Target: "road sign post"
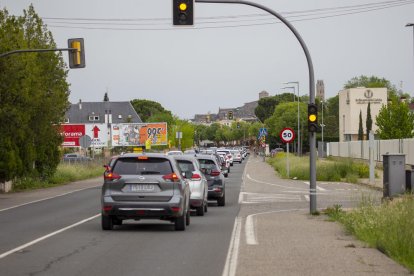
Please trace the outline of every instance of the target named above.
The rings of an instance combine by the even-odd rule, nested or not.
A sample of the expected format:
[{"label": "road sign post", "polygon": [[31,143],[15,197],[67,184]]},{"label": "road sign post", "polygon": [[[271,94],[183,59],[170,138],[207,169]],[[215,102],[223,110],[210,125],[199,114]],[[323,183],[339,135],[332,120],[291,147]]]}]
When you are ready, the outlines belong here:
[{"label": "road sign post", "polygon": [[294,141],[295,137],[295,133],[293,129],[289,128],[285,128],[283,129],[282,129],[279,135],[282,141],[287,144],[286,164],[287,176],[289,179],[290,175],[289,156],[289,144]]}]

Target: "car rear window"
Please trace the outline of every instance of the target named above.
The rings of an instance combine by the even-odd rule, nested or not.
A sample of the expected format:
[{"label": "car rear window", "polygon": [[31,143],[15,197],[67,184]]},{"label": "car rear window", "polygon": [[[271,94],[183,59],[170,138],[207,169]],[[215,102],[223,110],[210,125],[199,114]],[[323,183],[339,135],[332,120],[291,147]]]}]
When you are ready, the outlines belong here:
[{"label": "car rear window", "polygon": [[209,159],[198,159],[200,164],[200,168],[203,169],[217,169],[216,165],[214,161]]},{"label": "car rear window", "polygon": [[127,158],[119,158],[115,164],[112,172],[122,175],[147,175],[152,174],[161,175],[165,175],[173,173],[173,169],[172,169],[170,161],[167,159],[161,158],[157,158],[139,159],[136,157],[131,157]]},{"label": "car rear window", "polygon": [[195,169],[193,163],[191,161],[183,160],[177,160],[178,166],[181,172],[191,172],[195,171]]}]

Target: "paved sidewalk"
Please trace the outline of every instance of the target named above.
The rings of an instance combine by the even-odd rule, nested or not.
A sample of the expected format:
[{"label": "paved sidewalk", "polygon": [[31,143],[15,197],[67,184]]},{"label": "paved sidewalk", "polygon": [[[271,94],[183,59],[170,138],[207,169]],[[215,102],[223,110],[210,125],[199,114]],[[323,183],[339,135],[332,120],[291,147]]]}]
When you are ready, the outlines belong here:
[{"label": "paved sidewalk", "polygon": [[[368,248],[364,243],[345,233],[343,227],[338,223],[328,221],[326,216],[309,216],[309,202],[292,202],[269,205],[267,211],[263,210],[263,206],[242,205],[239,216],[241,218],[238,249],[237,268],[233,275],[241,276],[246,275],[367,275],[410,275],[409,271],[376,249]],[[282,183],[293,188],[295,183],[290,180],[283,180],[277,177],[273,169],[266,163],[260,162],[252,156],[246,167],[246,174],[265,183],[275,183],[274,190]],[[248,243],[249,230],[246,221],[249,216],[253,219],[255,227],[255,239],[257,244]],[[250,182],[245,179],[243,190],[248,191],[257,188],[259,184]],[[264,187],[263,193],[271,194],[270,188]],[[298,180],[296,188],[301,184]],[[282,192],[277,190],[272,193]]]},{"label": "paved sidewalk", "polygon": [[6,193],[0,194],[0,211],[6,209],[16,206],[26,204],[30,202],[33,202],[55,197],[74,192],[85,189],[96,187],[100,187],[103,182],[102,177],[98,177],[96,178],[79,181],[60,186],[30,191],[19,192],[13,193]]}]

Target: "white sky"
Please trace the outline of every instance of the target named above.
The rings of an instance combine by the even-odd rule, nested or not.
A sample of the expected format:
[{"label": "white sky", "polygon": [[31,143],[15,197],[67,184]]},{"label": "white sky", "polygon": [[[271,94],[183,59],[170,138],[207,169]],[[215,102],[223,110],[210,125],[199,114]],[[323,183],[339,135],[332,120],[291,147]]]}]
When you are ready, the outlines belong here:
[{"label": "white sky", "polygon": [[[86,69],[70,70],[68,80],[71,84],[70,101],[102,101],[107,89],[111,101],[123,101],[139,98],[157,101],[181,118],[191,118],[196,114],[218,111],[219,107],[237,107],[244,103],[258,99],[258,93],[265,90],[274,95],[282,92],[283,82],[300,81],[300,95],[308,94],[309,88],[308,70],[305,56],[297,40],[288,29],[263,11],[252,7],[240,5],[195,3],[195,27],[185,28],[172,26],[172,0],[125,0],[119,1],[97,0],[2,0],[0,6],[15,15],[21,15],[23,10],[33,3],[36,11],[50,28],[59,47],[66,47],[68,38],[83,37],[85,41]],[[315,71],[315,80],[324,80],[326,97],[334,97],[347,81],[353,77],[362,75],[383,77],[414,97],[414,84],[413,28],[404,27],[408,23],[414,23],[414,0],[341,0],[254,0],[284,15],[295,26],[309,48]],[[53,19],[46,18],[60,18],[117,19],[116,21],[99,21],[100,25],[91,25],[92,21]],[[356,5],[357,7],[336,10],[328,9]],[[319,19],[296,21],[316,17],[328,17]],[[224,27],[222,26],[249,25],[240,27]],[[324,9],[318,12],[309,12],[316,9]],[[140,19],[131,22],[124,19]],[[305,10],[305,13],[291,13]],[[283,92],[293,92],[291,88]]]}]

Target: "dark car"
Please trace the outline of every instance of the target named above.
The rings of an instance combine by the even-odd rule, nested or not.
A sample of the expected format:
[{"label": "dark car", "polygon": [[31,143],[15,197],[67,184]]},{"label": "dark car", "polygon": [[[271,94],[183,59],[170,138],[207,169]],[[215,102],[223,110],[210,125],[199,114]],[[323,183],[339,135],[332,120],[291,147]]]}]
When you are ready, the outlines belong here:
[{"label": "dark car", "polygon": [[93,160],[89,157],[80,155],[81,154],[73,153],[68,153],[63,156],[63,161],[66,162],[70,163],[71,162],[87,162]]},{"label": "dark car", "polygon": [[200,164],[200,168],[202,172],[205,176],[207,180],[208,184],[208,200],[217,200],[218,206],[225,206],[225,179],[222,173],[219,165],[217,164],[216,157],[212,155],[197,155],[196,157]]},{"label": "dark car", "polygon": [[107,170],[104,174],[104,184],[102,188],[101,205],[102,203],[102,230],[112,230],[114,225],[121,225],[123,220],[158,219],[172,221],[175,225],[175,230],[185,230],[185,227],[190,224],[190,188],[188,182],[183,179],[177,166],[175,161],[170,157],[163,154],[152,154],[127,154],[117,157],[111,167],[107,166]]}]

